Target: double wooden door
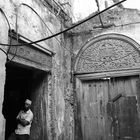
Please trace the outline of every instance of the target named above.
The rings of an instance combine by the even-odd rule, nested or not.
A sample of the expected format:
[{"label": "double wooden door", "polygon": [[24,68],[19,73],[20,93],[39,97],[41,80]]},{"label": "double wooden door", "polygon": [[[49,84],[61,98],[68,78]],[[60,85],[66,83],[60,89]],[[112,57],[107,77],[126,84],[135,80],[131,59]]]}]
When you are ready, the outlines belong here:
[{"label": "double wooden door", "polygon": [[82,82],[81,86],[79,86],[80,90],[78,94],[79,101],[80,103],[81,123],[82,139],[85,140],[139,140],[140,138],[140,103],[139,105],[140,99],[140,89],[139,76],[128,76],[126,77],[112,78],[96,80]]}]

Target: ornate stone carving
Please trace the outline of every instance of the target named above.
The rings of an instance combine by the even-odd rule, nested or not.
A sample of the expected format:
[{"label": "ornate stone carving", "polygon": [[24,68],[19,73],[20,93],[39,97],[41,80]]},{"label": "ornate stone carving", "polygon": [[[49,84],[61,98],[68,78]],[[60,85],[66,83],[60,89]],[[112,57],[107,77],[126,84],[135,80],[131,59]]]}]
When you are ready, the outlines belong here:
[{"label": "ornate stone carving", "polygon": [[124,39],[107,37],[102,39],[97,40],[92,43],[90,43],[81,51],[79,56],[77,59],[76,67],[75,71],[79,73],[96,72],[102,72],[118,70],[122,70],[131,69],[140,68],[140,54],[138,51],[138,50],[134,44]]}]

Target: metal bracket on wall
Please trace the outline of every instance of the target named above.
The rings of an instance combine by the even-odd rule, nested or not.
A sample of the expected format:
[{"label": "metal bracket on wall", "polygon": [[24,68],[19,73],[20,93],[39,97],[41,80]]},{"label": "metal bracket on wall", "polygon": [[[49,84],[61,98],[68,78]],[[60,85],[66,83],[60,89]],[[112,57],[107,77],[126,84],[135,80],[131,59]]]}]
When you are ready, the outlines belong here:
[{"label": "metal bracket on wall", "polygon": [[120,99],[120,98],[124,96],[120,93],[120,94],[117,95],[111,100],[113,103]]}]

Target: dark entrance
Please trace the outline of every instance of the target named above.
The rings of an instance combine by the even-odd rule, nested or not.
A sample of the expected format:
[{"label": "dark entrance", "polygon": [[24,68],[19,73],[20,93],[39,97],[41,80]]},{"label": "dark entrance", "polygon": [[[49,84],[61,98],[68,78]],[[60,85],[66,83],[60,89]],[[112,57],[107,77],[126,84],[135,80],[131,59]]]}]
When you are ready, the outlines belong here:
[{"label": "dark entrance", "polygon": [[31,69],[26,67],[20,66],[16,64],[10,64],[6,65],[6,78],[5,89],[3,107],[3,112],[2,112],[6,120],[5,135],[5,139],[7,140],[7,139],[12,132],[13,132],[16,127],[16,117],[19,111],[23,106],[24,102],[26,98],[31,99],[32,97],[33,81],[35,80],[34,76],[35,78],[36,73],[41,73],[41,71],[35,69]]}]

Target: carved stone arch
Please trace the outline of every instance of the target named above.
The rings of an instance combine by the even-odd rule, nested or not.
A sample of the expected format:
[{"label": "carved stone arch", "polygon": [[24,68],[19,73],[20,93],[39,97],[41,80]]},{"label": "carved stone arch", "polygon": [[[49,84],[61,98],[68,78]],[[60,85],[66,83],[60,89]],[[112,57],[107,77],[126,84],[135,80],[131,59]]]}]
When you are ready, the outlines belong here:
[{"label": "carved stone arch", "polygon": [[84,45],[81,49],[77,55],[74,68],[75,73],[88,73],[93,72],[91,73],[103,72],[107,72],[125,70],[132,70],[140,68],[140,46],[137,42],[130,38],[126,36],[120,34],[116,34],[112,33],[113,34],[106,34],[96,37],[93,38],[85,44]]}]

